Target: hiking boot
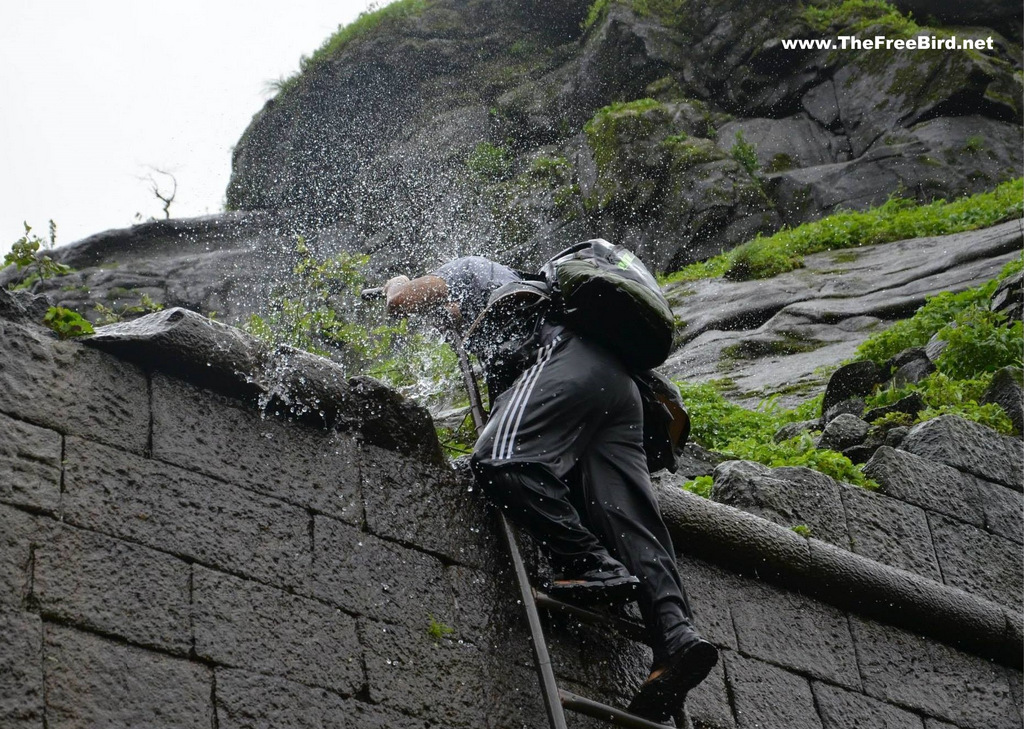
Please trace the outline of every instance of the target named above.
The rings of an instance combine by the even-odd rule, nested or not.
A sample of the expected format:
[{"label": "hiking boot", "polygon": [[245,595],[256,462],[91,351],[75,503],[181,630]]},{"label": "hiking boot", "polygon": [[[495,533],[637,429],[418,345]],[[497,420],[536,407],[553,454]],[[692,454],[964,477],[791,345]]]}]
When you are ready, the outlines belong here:
[{"label": "hiking boot", "polygon": [[658,723],[666,723],[679,713],[683,706],[687,693],[701,683],[707,676],[718,660],[718,650],[714,645],[704,639],[698,639],[686,647],[673,653],[663,666],[656,668],[648,679],[641,687],[629,706],[628,712]]},{"label": "hiking boot", "polygon": [[551,598],[582,605],[620,605],[633,601],[640,581],[623,568],[618,569],[590,570],[578,574],[557,576],[543,586]]}]

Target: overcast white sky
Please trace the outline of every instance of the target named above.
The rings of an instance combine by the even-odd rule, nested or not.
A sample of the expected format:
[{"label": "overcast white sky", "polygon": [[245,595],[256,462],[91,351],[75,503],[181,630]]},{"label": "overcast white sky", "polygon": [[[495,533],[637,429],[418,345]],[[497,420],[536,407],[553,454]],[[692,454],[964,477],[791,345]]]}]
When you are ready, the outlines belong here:
[{"label": "overcast white sky", "polygon": [[49,219],[57,221],[59,246],[102,230],[131,225],[137,215],[162,217],[161,206],[142,178],[154,167],[171,171],[178,180],[178,193],[170,212],[177,218],[221,211],[230,171],[231,147],[271,93],[266,83],[297,71],[300,55],[309,55],[342,24],[347,24],[370,5],[369,0],[176,0],[162,3],[133,0],[1,0],[0,11],[0,256],[22,235],[25,220],[44,238]]}]

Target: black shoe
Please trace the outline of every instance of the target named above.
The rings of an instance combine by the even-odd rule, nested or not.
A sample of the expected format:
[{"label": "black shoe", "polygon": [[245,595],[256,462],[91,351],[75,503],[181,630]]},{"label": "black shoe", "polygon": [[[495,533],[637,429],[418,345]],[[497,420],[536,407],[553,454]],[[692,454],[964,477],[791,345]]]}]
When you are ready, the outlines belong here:
[{"label": "black shoe", "polygon": [[647,680],[641,687],[628,708],[629,712],[656,722],[664,723],[668,718],[677,715],[683,706],[687,693],[701,683],[707,676],[718,660],[718,651],[716,647],[702,638],[698,641],[670,656],[662,672],[655,678]]},{"label": "black shoe", "polygon": [[640,581],[623,569],[617,570],[591,570],[575,575],[558,576],[545,584],[544,589],[551,597],[562,601],[585,605],[620,605],[633,601]]}]

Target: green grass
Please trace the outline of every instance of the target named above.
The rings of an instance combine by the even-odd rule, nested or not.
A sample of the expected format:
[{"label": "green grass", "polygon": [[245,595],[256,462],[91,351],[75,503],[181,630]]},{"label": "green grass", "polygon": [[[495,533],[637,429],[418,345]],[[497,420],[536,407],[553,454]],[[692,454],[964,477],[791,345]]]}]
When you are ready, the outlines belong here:
[{"label": "green grass", "polygon": [[[730,402],[722,394],[723,386],[718,383],[678,383],[692,423],[691,439],[703,447],[736,459],[756,461],[770,467],[801,466],[811,468],[839,480],[869,488],[878,486],[841,453],[816,448],[813,437],[806,433],[776,444],[772,439],[777,430],[788,423],[817,418],[820,414],[822,396],[813,398],[794,409],[782,410],[767,402],[756,410],[750,410]],[[708,480],[686,483],[686,489],[705,496],[711,487]]]},{"label": "green grass", "polygon": [[693,264],[661,278],[663,284],[722,276],[735,279],[764,279],[801,267],[805,256],[813,253],[872,245],[915,237],[943,235],[983,228],[1024,215],[1024,177],[1000,184],[995,190],[951,201],[937,200],[928,204],[917,204],[911,200],[893,197],[881,206],[860,212],[845,211],[793,228],[787,228],[767,237],[760,236],[734,249],[706,261]]},{"label": "green grass", "polygon": [[[1024,269],[1024,260],[1018,259],[1006,265],[996,278],[982,285],[958,293],[943,292],[931,297],[911,317],[897,322],[887,329],[871,336],[858,347],[855,360],[871,360],[882,366],[892,357],[908,348],[927,344],[931,337],[943,331],[950,332],[949,323],[976,316],[976,312],[987,312],[983,316],[988,322],[987,333],[991,333],[992,322],[991,311],[987,313],[989,300],[1002,279]],[[1007,355],[1005,351],[1001,354],[984,357],[974,357],[973,367],[982,369],[973,371],[992,371],[1011,362],[1003,361]],[[960,366],[961,357],[948,360],[955,362],[956,372],[960,376],[974,374]],[[960,332],[957,337],[979,333],[973,329],[969,332]],[[952,351],[948,357],[954,358]]]},{"label": "green grass", "polygon": [[883,26],[890,37],[910,37],[919,33],[922,29],[909,14],[905,15],[890,3],[879,0],[846,0],[839,2],[833,1],[808,5],[799,16],[812,28],[820,32],[825,32],[835,29],[842,29],[853,32],[860,32],[872,27]]},{"label": "green grass", "polygon": [[301,56],[300,61],[300,70],[291,77],[270,82],[269,86],[279,93],[284,92],[295,86],[299,78],[307,71],[335,56],[354,39],[365,35],[387,21],[391,21],[421,13],[427,6],[426,0],[395,0],[375,10],[362,12],[349,24],[340,26],[311,56]]},{"label": "green grass", "polygon": [[948,343],[935,362],[937,371],[915,384],[880,390],[867,399],[869,408],[889,405],[913,393],[921,395],[927,407],[908,425],[946,414],[958,415],[1007,434],[1013,433],[1012,421],[997,404],[980,404],[996,370],[1009,366],[1021,367],[1024,351],[1024,325],[1018,321],[1009,323],[1005,315],[989,310],[989,301],[1000,280],[1024,269],[1024,257],[1007,264],[997,278],[983,285],[958,293],[944,292],[932,297],[913,315],[872,336],[858,347],[855,359],[870,360],[883,365],[893,356],[908,348],[926,344],[934,337]]}]

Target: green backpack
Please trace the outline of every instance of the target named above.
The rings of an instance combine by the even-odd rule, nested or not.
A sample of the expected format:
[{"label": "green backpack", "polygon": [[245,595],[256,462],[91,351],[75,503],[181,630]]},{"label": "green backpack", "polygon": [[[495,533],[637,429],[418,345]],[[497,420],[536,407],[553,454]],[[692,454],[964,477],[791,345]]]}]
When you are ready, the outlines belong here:
[{"label": "green backpack", "polygon": [[662,365],[671,351],[674,327],[673,314],[654,277],[635,255],[621,246],[615,246],[602,239],[592,239],[575,245],[554,256],[539,270],[552,290],[552,309],[569,328],[598,342],[617,355],[630,369],[637,371],[650,369]]}]

